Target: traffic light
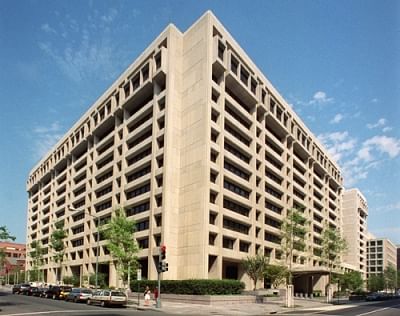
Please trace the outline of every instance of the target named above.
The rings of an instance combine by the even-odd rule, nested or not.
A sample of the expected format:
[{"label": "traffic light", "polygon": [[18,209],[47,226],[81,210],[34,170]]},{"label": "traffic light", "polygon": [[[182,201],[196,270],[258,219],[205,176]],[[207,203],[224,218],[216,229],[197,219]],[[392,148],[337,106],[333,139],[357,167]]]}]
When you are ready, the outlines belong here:
[{"label": "traffic light", "polygon": [[159,273],[168,271],[168,263],[164,261],[162,261],[158,263],[158,271]]},{"label": "traffic light", "polygon": [[160,250],[160,256],[159,260],[160,262],[166,259],[166,247],[165,245],[161,245]]}]

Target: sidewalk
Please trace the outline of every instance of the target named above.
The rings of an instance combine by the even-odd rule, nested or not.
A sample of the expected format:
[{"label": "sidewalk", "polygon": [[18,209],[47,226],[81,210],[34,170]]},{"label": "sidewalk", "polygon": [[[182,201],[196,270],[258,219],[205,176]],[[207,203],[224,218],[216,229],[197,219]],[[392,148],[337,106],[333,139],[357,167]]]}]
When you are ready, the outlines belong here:
[{"label": "sidewalk", "polygon": [[294,311],[307,310],[334,310],[348,307],[344,305],[337,306],[321,302],[302,299],[295,299],[296,308],[287,308],[283,307],[284,301],[276,301],[265,303],[230,304],[229,306],[223,305],[208,305],[162,301],[162,305],[161,308],[156,308],[153,300],[151,306],[144,306],[142,300],[139,308],[137,305],[137,301],[129,300],[128,306],[131,308],[141,310],[149,310],[158,311],[162,313],[181,315],[211,315],[215,316],[224,315],[264,315],[281,313]]}]

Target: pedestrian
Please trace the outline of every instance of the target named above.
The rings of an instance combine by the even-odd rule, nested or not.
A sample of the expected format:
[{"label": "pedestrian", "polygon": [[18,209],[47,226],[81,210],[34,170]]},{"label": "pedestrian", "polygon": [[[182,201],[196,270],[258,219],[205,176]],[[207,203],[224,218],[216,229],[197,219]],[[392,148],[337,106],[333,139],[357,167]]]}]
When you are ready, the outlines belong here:
[{"label": "pedestrian", "polygon": [[144,291],[145,306],[149,306],[151,297],[151,292],[148,285],[147,287],[146,285],[145,293]]},{"label": "pedestrian", "polygon": [[154,299],[157,304],[158,294],[159,296],[158,288],[159,287],[155,287],[153,294],[154,292]]}]

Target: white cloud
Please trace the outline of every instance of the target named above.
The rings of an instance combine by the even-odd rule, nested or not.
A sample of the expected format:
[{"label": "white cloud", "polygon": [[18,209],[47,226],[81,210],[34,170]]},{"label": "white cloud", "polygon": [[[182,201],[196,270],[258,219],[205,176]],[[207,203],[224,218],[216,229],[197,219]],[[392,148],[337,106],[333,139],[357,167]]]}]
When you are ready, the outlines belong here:
[{"label": "white cloud", "polygon": [[318,135],[318,139],[323,143],[334,160],[338,162],[344,157],[352,153],[358,141],[354,138],[350,138],[348,131],[343,132],[337,132],[329,133]]},{"label": "white cloud", "polygon": [[368,177],[368,173],[373,169],[377,168],[388,158],[384,156],[387,156],[392,159],[400,155],[400,139],[384,136],[374,136],[360,143],[346,131],[340,132],[325,133],[318,135],[318,139],[323,143],[332,158],[338,162],[343,172],[343,176],[346,187],[354,186],[356,183]]},{"label": "white cloud", "polygon": [[370,129],[372,129],[383,126],[386,124],[386,119],[382,118],[380,118],[376,123],[372,124],[367,124],[367,128]]},{"label": "white cloud", "polygon": [[[98,11],[95,11],[93,16],[89,16],[85,22],[79,23],[68,15],[61,21],[55,31],[63,40],[52,40],[46,39],[37,44],[46,57],[53,61],[58,69],[66,76],[76,83],[87,82],[94,78],[103,78],[108,81],[115,78],[121,70],[122,65],[126,59],[127,55],[127,51],[121,50],[111,33],[110,23],[115,23],[118,18],[118,10],[112,9],[102,16]],[[48,30],[52,30],[50,26],[45,24],[41,29]],[[117,25],[113,30],[118,30],[119,25]],[[95,28],[90,26],[95,25]]]},{"label": "white cloud", "polygon": [[378,103],[379,101],[379,99],[375,98],[374,98],[370,101],[373,103]]},{"label": "white cloud", "polygon": [[321,105],[332,102],[333,100],[333,98],[329,98],[325,92],[321,91],[317,91],[314,95],[313,98],[309,102],[310,106],[312,104],[317,104]]},{"label": "white cloud", "polygon": [[373,160],[374,159],[370,152],[371,148],[369,147],[363,147],[358,151],[357,156],[358,158],[366,162],[369,162]]},{"label": "white cloud", "polygon": [[56,30],[50,26],[50,25],[46,23],[47,24],[43,24],[41,27],[41,30],[45,31],[43,32],[57,34]]},{"label": "white cloud", "polygon": [[396,139],[392,137],[382,136],[374,136],[363,143],[364,148],[373,148],[380,152],[384,154],[388,154],[390,158],[394,158],[397,157],[400,153],[400,139]]},{"label": "white cloud", "polygon": [[114,8],[112,8],[107,15],[103,15],[101,18],[103,21],[109,23],[113,21],[116,17],[118,13],[118,11]]},{"label": "white cloud", "polygon": [[329,122],[332,124],[336,124],[340,122],[345,117],[341,114],[339,113],[337,114],[336,114],[332,120]]},{"label": "white cloud", "polygon": [[58,141],[63,135],[61,126],[58,121],[52,123],[48,126],[37,126],[33,128],[33,134],[35,134],[35,140],[33,144],[34,158],[39,159],[43,157]]},{"label": "white cloud", "polygon": [[[383,205],[376,208],[375,211],[378,212],[384,212],[399,211],[400,209],[400,201],[386,205]],[[374,209],[371,210],[374,211]]]},{"label": "white cloud", "polygon": [[389,126],[385,127],[382,129],[382,132],[386,133],[387,132],[391,131],[393,128]]}]

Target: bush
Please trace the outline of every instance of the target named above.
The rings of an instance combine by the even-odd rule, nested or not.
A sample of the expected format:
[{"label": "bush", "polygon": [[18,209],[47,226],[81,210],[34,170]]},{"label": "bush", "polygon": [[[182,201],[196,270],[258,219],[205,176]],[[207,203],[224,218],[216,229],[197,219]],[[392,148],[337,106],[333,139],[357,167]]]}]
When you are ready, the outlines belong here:
[{"label": "bush", "polygon": [[[218,280],[196,279],[192,279],[188,280],[163,280],[161,283],[161,293],[196,295],[221,295],[240,294],[245,287],[244,283],[237,280]],[[139,292],[143,292],[148,285],[152,290],[158,286],[157,280],[143,280],[139,281],[135,280],[131,282],[131,291],[138,291],[139,286]]]},{"label": "bush", "polygon": [[75,286],[79,286],[80,282],[80,280],[78,276],[74,275],[72,276],[64,276],[63,279],[63,283],[69,285]]}]

